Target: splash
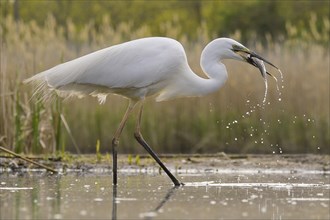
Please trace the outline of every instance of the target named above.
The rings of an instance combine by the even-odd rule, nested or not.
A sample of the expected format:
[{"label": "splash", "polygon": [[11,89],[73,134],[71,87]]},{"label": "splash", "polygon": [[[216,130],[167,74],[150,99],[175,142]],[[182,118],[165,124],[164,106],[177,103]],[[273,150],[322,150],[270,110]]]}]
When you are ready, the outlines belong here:
[{"label": "splash", "polygon": [[[280,74],[281,84],[281,86],[282,84],[281,89],[284,89],[284,79],[282,71],[279,69],[277,69]],[[277,80],[276,81],[276,85],[279,96],[278,101],[281,101],[282,100],[281,95],[282,97],[282,93],[280,89],[279,90],[279,86]]]},{"label": "splash", "polygon": [[264,95],[263,101],[263,105],[267,104],[266,103],[268,91],[268,84],[267,77],[264,77],[265,90]]},{"label": "splash", "polygon": [[[281,89],[280,88],[279,83],[277,78],[266,70],[265,66],[263,61],[259,60],[260,61],[255,61],[258,63],[258,67],[261,72],[261,73],[264,78],[265,89],[263,101],[263,107],[266,103],[268,91],[268,87],[267,74],[273,78],[275,80],[276,84],[276,88],[278,95],[278,100],[279,102],[282,101],[282,94],[281,90],[282,89],[284,89],[284,79],[282,71],[278,68],[276,66],[276,68],[280,75],[281,82]],[[269,102],[268,104],[270,104]]]}]

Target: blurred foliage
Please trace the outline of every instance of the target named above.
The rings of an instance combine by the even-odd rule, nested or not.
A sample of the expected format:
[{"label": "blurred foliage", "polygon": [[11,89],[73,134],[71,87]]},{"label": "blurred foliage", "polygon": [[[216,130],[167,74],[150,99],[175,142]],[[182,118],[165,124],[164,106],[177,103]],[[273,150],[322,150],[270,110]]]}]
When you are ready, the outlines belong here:
[{"label": "blurred foliage", "polygon": [[304,1],[306,0],[291,1],[253,0],[244,1],[240,0],[228,1],[214,1],[192,0],[183,1],[177,0],[165,0],[153,1],[147,0],[113,1],[95,0],[63,1],[31,0],[27,1],[19,0],[1,0],[1,19],[11,14],[16,20],[22,20],[26,22],[35,21],[40,25],[44,25],[46,19],[49,14],[53,15],[57,24],[66,28],[72,22],[79,32],[86,24],[92,25],[97,31],[101,31],[100,26],[104,19],[109,19],[109,24],[115,29],[123,23],[130,22],[133,31],[146,26],[151,30],[150,35],[164,35],[168,29],[174,26],[178,31],[178,38],[185,34],[191,40],[199,37],[196,31],[201,25],[205,25],[209,35],[224,36],[228,36],[239,30],[240,38],[244,43],[255,36],[261,36],[258,38],[263,38],[268,35],[275,39],[280,39],[286,37],[288,24],[297,28],[297,33],[302,35],[303,31],[309,24],[310,16],[317,15],[319,19],[315,22],[318,32],[322,32],[321,28],[323,27],[324,19],[329,20],[329,14],[330,2],[327,0]]}]

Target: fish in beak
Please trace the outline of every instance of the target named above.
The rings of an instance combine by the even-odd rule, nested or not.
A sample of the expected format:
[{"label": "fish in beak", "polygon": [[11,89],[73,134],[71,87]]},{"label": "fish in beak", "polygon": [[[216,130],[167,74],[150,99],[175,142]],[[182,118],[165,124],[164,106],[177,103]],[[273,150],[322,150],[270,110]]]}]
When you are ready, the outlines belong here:
[{"label": "fish in beak", "polygon": [[260,70],[262,77],[265,78],[267,74],[273,78],[277,81],[276,77],[274,76],[266,70],[264,63],[264,62],[270,65],[280,71],[280,69],[270,62],[264,58],[254,52],[249,50],[249,49],[238,46],[234,46],[233,49],[233,51],[237,54],[238,54],[248,63],[256,67]]},{"label": "fish in beak", "polygon": [[273,75],[267,71],[265,66],[264,63],[265,62],[274,67],[277,69],[279,69],[276,66],[259,56],[258,57],[254,56],[253,56],[249,54],[246,59],[247,62],[252,65],[256,67],[260,70],[262,77],[265,78],[267,74],[273,78],[277,81],[277,78]]}]

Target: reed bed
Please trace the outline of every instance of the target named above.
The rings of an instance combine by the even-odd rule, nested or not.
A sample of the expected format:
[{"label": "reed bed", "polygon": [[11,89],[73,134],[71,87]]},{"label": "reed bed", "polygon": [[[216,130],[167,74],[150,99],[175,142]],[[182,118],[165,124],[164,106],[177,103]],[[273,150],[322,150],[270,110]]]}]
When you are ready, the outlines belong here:
[{"label": "reed bed", "polygon": [[[324,19],[325,32],[319,33],[313,26],[313,21],[303,37],[296,38],[294,28],[288,24],[288,38],[276,43],[270,37],[266,44],[258,44],[256,38],[251,38],[251,42],[247,42],[247,46],[261,54],[281,68],[284,75],[284,81],[278,80],[281,91],[281,98],[276,88],[276,83],[270,79],[269,91],[266,105],[261,107],[264,91],[263,80],[256,69],[245,64],[232,61],[225,61],[229,75],[228,81],[224,87],[213,94],[200,98],[187,98],[158,103],[147,101],[144,112],[142,128],[145,138],[157,152],[168,153],[210,153],[223,151],[230,153],[329,153],[330,138],[329,133],[329,43],[323,44],[318,42],[329,42],[329,21]],[[49,16],[42,27],[33,22],[26,23],[22,22],[15,23],[10,16],[2,20],[0,32],[1,37],[0,110],[0,144],[17,152],[36,153],[51,153],[68,151],[75,152],[110,152],[110,145],[112,136],[119,123],[127,105],[127,100],[117,96],[110,96],[104,105],[98,105],[97,100],[91,97],[80,99],[73,99],[63,102],[59,99],[52,103],[41,103],[34,100],[30,100],[33,88],[22,84],[23,80],[37,73],[60,63],[102,48],[132,39],[150,36],[150,31],[147,26],[134,31],[129,23],[123,23],[113,30],[106,16],[97,33],[91,22],[79,31],[69,20],[65,28],[57,25],[53,17]],[[196,41],[188,41],[186,36],[178,36],[178,29],[169,23],[161,26],[169,36],[177,39],[184,45],[192,70],[203,76],[199,63],[200,54],[204,46],[216,36],[208,36],[204,26],[196,30],[199,37]],[[129,120],[121,138],[120,153],[144,153],[143,149],[134,141],[133,135],[136,117]],[[238,31],[230,37],[240,40],[240,35]],[[268,69],[273,73],[280,79],[275,70]]]}]

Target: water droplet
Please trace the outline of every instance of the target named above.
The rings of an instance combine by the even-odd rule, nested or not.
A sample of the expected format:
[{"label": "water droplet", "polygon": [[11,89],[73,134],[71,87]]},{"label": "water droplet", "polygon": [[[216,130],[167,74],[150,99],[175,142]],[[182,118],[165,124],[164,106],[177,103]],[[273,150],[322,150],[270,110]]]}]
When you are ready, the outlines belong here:
[{"label": "water droplet", "polygon": [[235,138],[235,142],[236,141],[239,139]]},{"label": "water droplet", "polygon": [[273,151],[273,155],[274,154],[277,152]]},{"label": "water droplet", "polygon": [[58,213],[56,214],[54,214],[53,218],[56,219],[62,219],[63,218],[62,214]]},{"label": "water droplet", "polygon": [[141,218],[146,218],[147,219],[156,217],[158,215],[157,212],[156,212],[150,211],[152,212],[140,213],[139,216]]},{"label": "water droplet", "polygon": [[81,210],[79,213],[80,215],[85,216],[87,215],[87,211],[85,210]]}]

